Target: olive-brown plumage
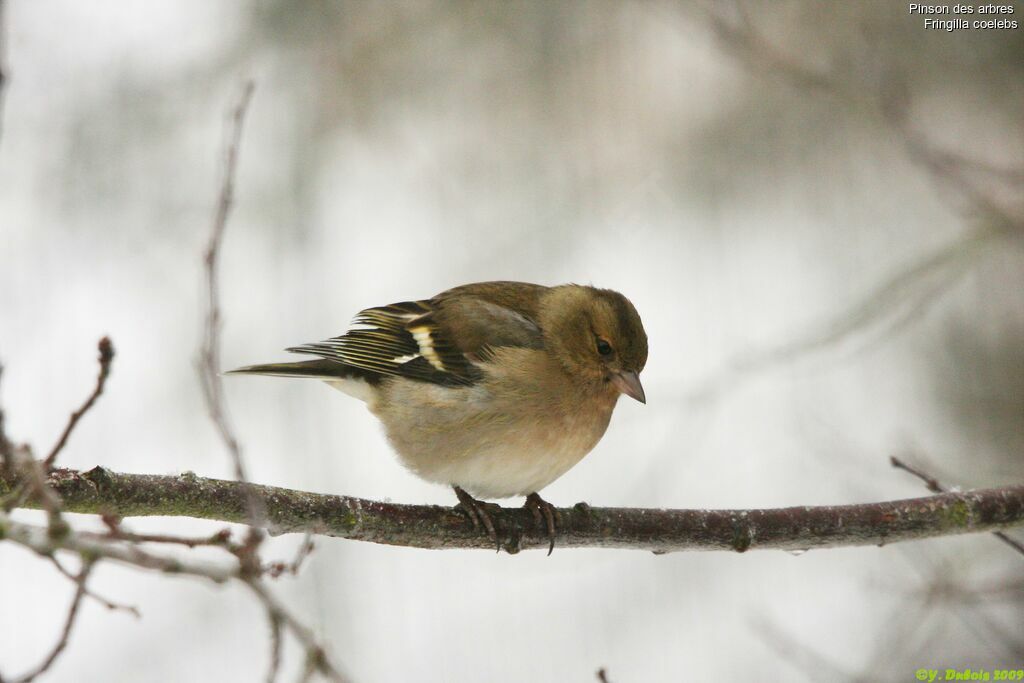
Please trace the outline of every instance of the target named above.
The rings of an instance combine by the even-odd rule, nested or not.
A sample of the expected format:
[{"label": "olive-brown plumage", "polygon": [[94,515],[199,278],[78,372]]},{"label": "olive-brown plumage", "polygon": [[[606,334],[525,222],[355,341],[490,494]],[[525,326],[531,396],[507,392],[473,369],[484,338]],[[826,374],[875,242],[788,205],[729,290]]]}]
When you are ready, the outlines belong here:
[{"label": "olive-brown plumage", "polygon": [[484,508],[465,492],[488,499],[528,494],[528,503],[543,510],[549,533],[553,532],[552,510],[535,494],[581,460],[603,436],[620,393],[646,402],[639,376],[647,360],[647,338],[640,318],[630,301],[617,292],[572,284],[553,287],[514,282],[484,282],[455,287],[432,298],[363,310],[355,319],[356,325],[342,336],[288,350],[319,356],[318,360],[250,366],[232,372],[318,378],[362,400],[383,423],[388,438],[404,464],[424,479],[453,486],[476,525],[478,515],[493,538],[494,530]]}]

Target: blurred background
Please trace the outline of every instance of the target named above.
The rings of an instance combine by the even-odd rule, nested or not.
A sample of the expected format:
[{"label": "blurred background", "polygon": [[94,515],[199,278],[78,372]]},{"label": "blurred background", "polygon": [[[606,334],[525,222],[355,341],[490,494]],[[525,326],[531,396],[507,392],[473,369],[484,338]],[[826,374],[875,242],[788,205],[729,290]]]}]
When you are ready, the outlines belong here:
[{"label": "blurred background", "polygon": [[[230,461],[205,413],[195,369],[203,312],[202,256],[216,202],[227,113],[247,77],[257,82],[241,148],[236,204],[222,250],[223,356],[225,367],[287,358],[281,348],[340,334],[356,311],[484,279],[591,283],[625,292],[643,316],[652,352],[643,377],[649,404],[622,401],[605,438],[583,462],[543,492],[556,505],[727,508],[853,503],[926,495],[922,483],[888,464],[898,454],[952,485],[975,487],[1020,483],[1024,466],[1024,30],[933,31],[893,2],[262,2],[8,0],[5,4],[5,88],[0,133],[0,390],[10,435],[45,452],[95,381],[95,341],[109,333],[118,351],[106,393],[60,457],[70,467],[230,477]],[[876,548],[783,552],[653,554],[590,550],[504,554],[406,549],[323,538],[300,574],[275,585],[355,681],[593,681],[602,666],[613,683],[690,680],[911,680],[917,667],[1019,668],[1024,662],[1024,558],[988,534]],[[142,610],[141,621],[87,602],[66,652],[48,681],[259,681],[267,670],[269,634],[260,608],[241,587],[219,587],[101,564],[91,588]],[[451,491],[421,482],[401,467],[363,405],[319,383],[243,377],[227,379],[227,399],[252,480],[272,485],[412,503],[454,504]],[[58,637],[73,585],[29,552],[2,543],[0,550],[0,671],[11,676],[37,664]],[[181,519],[132,519],[131,530],[209,533],[224,525]],[[290,558],[301,539],[285,536],[267,543],[267,557]],[[285,668],[300,669],[300,651],[288,643]],[[83,529],[97,521],[72,514]]]}]

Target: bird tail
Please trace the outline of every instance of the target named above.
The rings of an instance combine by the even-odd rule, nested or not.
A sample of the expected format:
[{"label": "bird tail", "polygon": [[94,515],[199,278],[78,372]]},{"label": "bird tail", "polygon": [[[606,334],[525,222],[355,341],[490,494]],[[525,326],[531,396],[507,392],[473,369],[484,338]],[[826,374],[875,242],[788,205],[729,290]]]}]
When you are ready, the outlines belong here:
[{"label": "bird tail", "polygon": [[353,376],[352,368],[340,363],[324,359],[318,359],[309,361],[261,364],[241,367],[224,373],[225,375],[242,374],[327,380],[335,380],[348,378]]}]

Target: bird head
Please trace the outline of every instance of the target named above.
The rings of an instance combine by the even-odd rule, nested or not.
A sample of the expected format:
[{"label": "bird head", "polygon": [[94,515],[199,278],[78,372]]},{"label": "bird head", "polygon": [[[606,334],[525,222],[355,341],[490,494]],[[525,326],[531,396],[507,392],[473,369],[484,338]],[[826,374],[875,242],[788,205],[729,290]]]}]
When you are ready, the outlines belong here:
[{"label": "bird head", "polygon": [[620,293],[610,290],[577,285],[565,285],[552,288],[541,301],[540,321],[546,344],[569,373],[586,382],[607,384],[619,392],[645,404],[646,400],[639,376],[647,360],[648,348],[647,337],[640,318],[632,303]]}]

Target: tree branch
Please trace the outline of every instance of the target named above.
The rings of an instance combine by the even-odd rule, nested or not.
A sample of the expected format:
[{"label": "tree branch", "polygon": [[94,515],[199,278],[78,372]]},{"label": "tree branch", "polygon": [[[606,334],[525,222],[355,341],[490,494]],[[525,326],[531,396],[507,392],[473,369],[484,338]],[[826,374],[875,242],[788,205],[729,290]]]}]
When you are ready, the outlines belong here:
[{"label": "tree branch", "polygon": [[[928,497],[866,504],[743,510],[681,510],[591,507],[583,503],[560,510],[563,520],[558,532],[558,547],[636,549],[659,553],[690,550],[719,550],[778,549],[787,550],[874,545],[1002,529],[1024,524],[1024,484],[1000,488],[946,493]],[[490,540],[475,532],[462,515],[449,507],[396,504],[249,484],[265,506],[267,530],[275,534],[305,532],[392,545],[427,548],[494,548]],[[54,469],[47,482],[63,498],[65,511],[124,516],[183,516],[237,523],[249,522],[247,485],[241,482],[204,478],[188,473],[176,476],[115,473],[100,467],[85,472],[69,469]],[[545,531],[536,528],[529,510],[508,507],[495,516],[502,545],[508,552],[549,547]],[[18,483],[10,474],[0,473],[0,495]],[[38,508],[42,503],[33,496],[24,505]]]},{"label": "tree branch", "polygon": [[84,597],[89,593],[86,585],[93,566],[92,560],[84,560],[81,570],[73,580],[77,586],[59,640],[43,662],[31,672],[15,680],[15,683],[29,683],[48,671],[67,646],[71,632],[79,612],[79,609]]},{"label": "tree branch", "polygon": [[[904,462],[896,456],[890,456],[890,463],[894,468],[901,469],[911,474],[924,482],[926,488],[934,493],[945,493],[951,490],[944,486],[934,477]],[[1024,555],[1024,544],[1000,531],[994,531],[993,535],[1022,555]]]},{"label": "tree branch", "polygon": [[[203,258],[208,301],[206,314],[204,318],[204,333],[198,363],[200,382],[209,415],[231,455],[236,478],[243,482],[247,479],[240,445],[229,422],[224,406],[222,381],[220,375],[220,339],[221,317],[219,302],[219,290],[218,263],[220,247],[234,200],[235,176],[240,148],[242,129],[255,86],[251,80],[244,85],[240,98],[231,115],[229,133],[224,154],[224,170],[210,238]],[[253,516],[258,516],[254,509]]]},{"label": "tree branch", "polygon": [[94,390],[80,408],[72,413],[66,426],[60,437],[43,463],[43,467],[50,470],[60,452],[65,446],[70,436],[80,419],[87,413],[102,394],[109,375],[114,353],[113,345],[109,337],[105,336],[98,341],[98,356],[99,370]]},{"label": "tree branch", "polygon": [[3,122],[4,106],[6,90],[9,78],[8,69],[6,65],[7,38],[6,31],[6,13],[7,9],[5,0],[0,0],[0,142],[2,142],[3,132]]}]

